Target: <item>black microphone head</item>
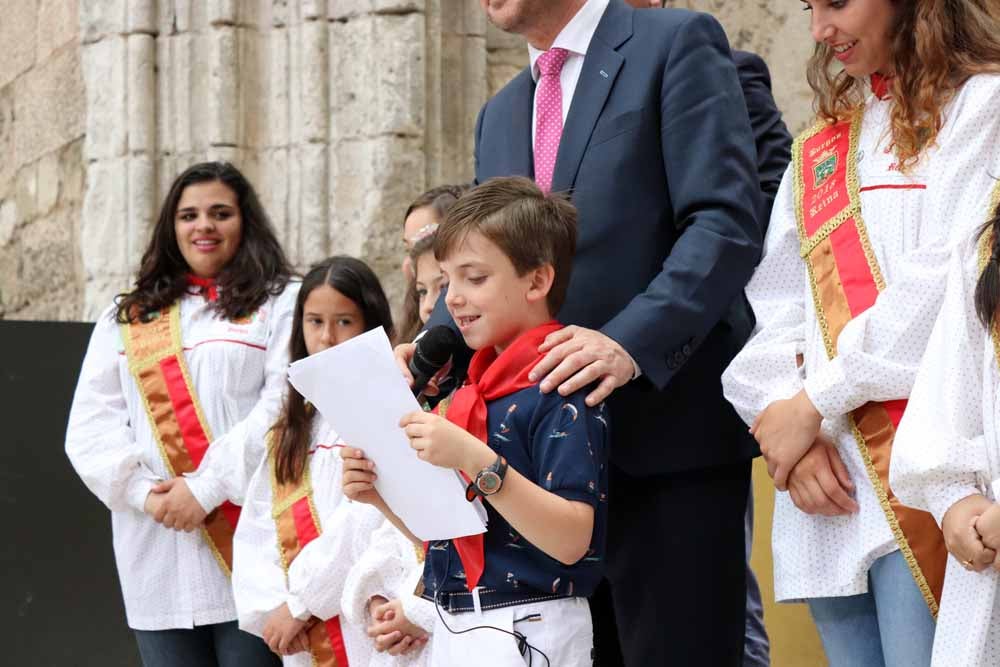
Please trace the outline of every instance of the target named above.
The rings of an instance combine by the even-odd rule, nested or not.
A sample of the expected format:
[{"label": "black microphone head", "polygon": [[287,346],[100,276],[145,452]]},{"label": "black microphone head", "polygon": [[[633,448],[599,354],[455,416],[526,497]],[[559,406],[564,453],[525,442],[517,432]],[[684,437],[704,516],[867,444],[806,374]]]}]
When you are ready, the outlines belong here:
[{"label": "black microphone head", "polygon": [[420,375],[432,376],[446,364],[454,352],[462,342],[456,331],[447,325],[438,325],[428,330],[417,342],[411,365]]}]

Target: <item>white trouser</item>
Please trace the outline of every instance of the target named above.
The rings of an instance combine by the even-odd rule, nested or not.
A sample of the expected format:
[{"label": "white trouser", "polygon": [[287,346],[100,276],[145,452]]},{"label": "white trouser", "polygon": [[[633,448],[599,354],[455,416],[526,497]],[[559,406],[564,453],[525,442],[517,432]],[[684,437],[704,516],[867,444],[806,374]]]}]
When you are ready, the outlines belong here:
[{"label": "white trouser", "polygon": [[[585,598],[574,597],[527,604],[477,612],[451,613],[440,611],[451,632],[446,628],[438,616],[435,622],[430,663],[431,667],[450,667],[473,664],[487,664],[491,667],[522,667],[529,664],[535,667],[592,667],[593,632],[589,605]],[[522,655],[518,649],[518,640],[510,634],[489,628],[483,628],[460,634],[453,633],[477,626],[492,626],[512,633],[516,631],[524,636],[531,647]],[[522,620],[536,615],[534,619]]]}]

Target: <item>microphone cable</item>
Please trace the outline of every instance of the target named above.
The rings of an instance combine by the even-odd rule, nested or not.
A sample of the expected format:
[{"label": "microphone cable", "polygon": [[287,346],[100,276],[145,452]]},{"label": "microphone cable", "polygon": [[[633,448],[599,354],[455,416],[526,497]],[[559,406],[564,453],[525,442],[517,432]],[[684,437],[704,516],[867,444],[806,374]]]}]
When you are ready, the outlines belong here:
[{"label": "microphone cable", "polygon": [[[522,633],[515,630],[510,631],[491,625],[478,625],[462,630],[453,630],[445,620],[439,602],[440,586],[435,586],[434,601],[435,609],[442,624],[448,632],[454,635],[459,635],[471,632],[475,630],[490,629],[511,636],[516,640],[519,653],[523,656],[528,655],[528,667],[532,667],[533,661],[533,652],[537,652],[545,661],[546,667],[552,667],[549,658],[542,650],[529,643],[526,636]],[[512,621],[512,625],[525,621],[531,622],[541,620],[542,616],[537,612]],[[446,572],[450,570],[451,551],[449,548],[446,564]]]}]

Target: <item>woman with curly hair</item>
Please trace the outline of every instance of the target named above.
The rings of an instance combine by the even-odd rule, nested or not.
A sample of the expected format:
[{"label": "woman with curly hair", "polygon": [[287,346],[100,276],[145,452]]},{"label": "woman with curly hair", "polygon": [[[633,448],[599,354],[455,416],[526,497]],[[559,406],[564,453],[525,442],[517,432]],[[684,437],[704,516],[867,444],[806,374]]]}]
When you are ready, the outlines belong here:
[{"label": "woman with curly hair", "polygon": [[798,138],[774,206],[763,258],[746,291],[758,319],[757,333],[723,374],[724,391],[756,436],[777,490],[773,535],[775,593],[778,601],[807,601],[831,665],[929,665],[947,557],[936,507],[929,513],[902,506],[887,482],[896,431],[943,297],[949,252],[986,219],[994,176],[1000,172],[1000,7],[994,0],[804,0],[816,46],[807,74],[816,97],[817,124]]},{"label": "woman with curly hair", "polygon": [[194,165],[177,177],[166,197],[141,264],[134,288],[116,299],[98,319],[81,370],[67,429],[66,451],[77,472],[91,491],[111,509],[115,551],[129,628],[134,630],[144,666],[201,665],[249,666],[281,664],[260,639],[238,629],[230,579],[234,534],[248,480],[265,454],[265,434],[277,417],[285,384],[290,332],[298,285],[253,187],[233,165],[212,162]]}]

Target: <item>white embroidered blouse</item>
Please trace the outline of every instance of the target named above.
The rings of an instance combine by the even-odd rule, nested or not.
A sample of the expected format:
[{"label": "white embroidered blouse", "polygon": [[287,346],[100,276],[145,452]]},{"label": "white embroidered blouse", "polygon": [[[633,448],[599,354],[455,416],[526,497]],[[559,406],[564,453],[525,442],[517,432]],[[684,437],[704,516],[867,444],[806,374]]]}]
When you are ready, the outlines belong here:
[{"label": "white embroidered blouse", "polygon": [[[75,469],[89,489],[112,511],[114,548],[129,627],[144,630],[160,630],[231,621],[237,618],[229,580],[200,531],[185,533],[163,527],[142,511],[152,485],[170,476],[150,426],[139,391],[130,373],[118,324],[112,319],[114,308],[109,306],[96,323],[80,373],[67,428],[66,451]],[[292,283],[278,296],[269,298],[248,323],[238,324],[219,318],[204,297],[191,293],[180,298],[182,342],[193,385],[214,438],[198,470],[186,477],[189,489],[207,511],[228,500],[241,505],[247,483],[264,452],[264,434],[275,420],[285,388],[289,337],[298,283]]]},{"label": "white embroidered blouse", "polygon": [[[969,495],[981,493],[996,501],[1000,483],[1000,403],[1000,377],[993,342],[978,319],[974,304],[974,293],[979,274],[978,259],[973,240],[958,247],[951,260],[945,300],[938,317],[905,414],[899,428],[890,471],[890,482],[901,501],[931,512],[939,523],[951,505]],[[936,625],[933,666],[970,667],[1000,664],[1000,578],[991,568],[981,573],[967,571],[949,555],[943,597]]]},{"label": "white embroidered blouse", "polygon": [[[326,620],[338,615],[350,665],[422,665],[429,652],[426,648],[411,655],[398,657],[375,653],[373,640],[365,633],[370,622],[368,603],[373,596],[408,598],[405,609],[410,620],[420,625],[428,619],[425,602],[414,597],[410,583],[416,562],[415,546],[372,506],[348,501],[342,492],[342,468],[336,432],[320,418],[316,419],[308,462],[315,507],[322,532],[298,553],[285,574],[278,548],[278,539],[273,516],[273,493],[271,463],[264,460],[252,478],[235,540],[233,586],[241,629],[261,636],[269,613],[284,603],[297,618],[307,614]],[[307,667],[312,664],[310,654],[303,652],[283,658],[287,667]],[[419,611],[409,616],[414,605]],[[428,631],[434,626],[422,624]]]},{"label": "white embroidered blouse", "polygon": [[[795,507],[787,493],[777,493],[773,531],[775,595],[778,601],[866,593],[868,568],[874,560],[898,548],[844,415],[867,402],[907,398],[942,298],[950,248],[984,221],[993,174],[1000,174],[1000,75],[979,75],[967,81],[946,110],[945,121],[937,142],[909,174],[901,173],[889,145],[889,101],[869,97],[859,139],[858,168],[863,219],[886,284],[873,306],[850,322],[838,337],[836,358],[828,360],[799,244],[794,209],[793,179],[787,171],[778,192],[760,264],[746,290],[758,320],[755,334],[722,376],[725,395],[748,424],[773,401],[790,397],[803,388],[824,418],[823,431],[836,444],[855,485],[859,512],[850,516],[829,517],[805,514]],[[798,369],[795,355],[803,354],[805,364]]]}]

